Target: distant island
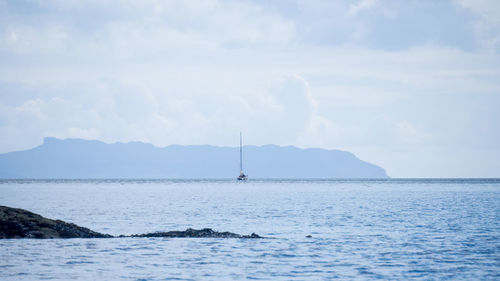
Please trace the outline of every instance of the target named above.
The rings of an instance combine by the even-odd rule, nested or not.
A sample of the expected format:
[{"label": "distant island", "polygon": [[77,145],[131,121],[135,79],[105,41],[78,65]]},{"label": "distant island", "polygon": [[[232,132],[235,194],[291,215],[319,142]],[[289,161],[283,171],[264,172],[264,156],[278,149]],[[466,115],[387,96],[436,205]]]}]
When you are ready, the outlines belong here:
[{"label": "distant island", "polygon": [[[161,148],[146,143],[136,142],[107,144],[101,141],[77,139],[60,139],[48,137],[44,139],[43,145],[27,150],[0,154],[0,178],[7,179],[31,178],[48,179],[124,178],[218,179],[235,178],[239,173],[239,147],[221,147],[206,145],[172,145]],[[280,178],[295,179],[336,178],[389,178],[384,169],[359,159],[354,154],[345,151],[314,148],[303,149],[291,146],[279,146],[273,145],[255,146],[249,145],[243,147],[244,153],[243,159],[245,172],[252,179]]]}]

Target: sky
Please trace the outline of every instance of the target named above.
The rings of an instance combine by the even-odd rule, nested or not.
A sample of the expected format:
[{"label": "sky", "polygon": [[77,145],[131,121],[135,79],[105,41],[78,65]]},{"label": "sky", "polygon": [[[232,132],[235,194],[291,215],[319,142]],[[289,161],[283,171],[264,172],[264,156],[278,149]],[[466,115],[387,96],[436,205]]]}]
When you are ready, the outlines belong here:
[{"label": "sky", "polygon": [[28,149],[41,144],[44,137],[97,139],[108,143],[136,141],[148,142],[160,147],[172,144],[208,144],[220,146],[237,146],[242,130],[245,144],[258,145],[271,144],[346,150],[366,161],[384,167],[390,177],[500,177],[500,0],[360,0],[194,1],[63,1],[0,1],[0,153]]}]

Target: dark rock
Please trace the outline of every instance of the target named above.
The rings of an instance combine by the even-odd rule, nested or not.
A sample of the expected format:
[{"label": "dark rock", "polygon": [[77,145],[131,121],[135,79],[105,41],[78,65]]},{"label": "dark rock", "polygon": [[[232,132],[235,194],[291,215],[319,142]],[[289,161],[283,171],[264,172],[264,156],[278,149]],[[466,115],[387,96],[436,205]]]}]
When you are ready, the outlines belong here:
[{"label": "dark rock", "polygon": [[[68,223],[60,220],[55,220],[49,219],[23,209],[13,208],[4,206],[0,206],[0,239],[19,238],[36,238],[40,239],[61,238],[113,238],[113,236],[92,231],[86,228],[78,226],[72,223]],[[184,231],[179,231],[159,232],[127,236],[121,235],[117,237],[153,237],[176,238],[263,238],[253,232],[251,235],[241,235],[229,232],[218,232],[208,228],[197,230],[189,228]]]},{"label": "dark rock", "polygon": [[179,231],[159,232],[143,234],[133,235],[130,237],[153,237],[176,238],[263,238],[253,232],[251,235],[241,235],[229,232],[218,232],[208,228],[203,229],[199,230],[189,228],[184,231]]},{"label": "dark rock", "polygon": [[0,206],[0,238],[4,239],[9,238],[37,238],[41,239],[60,238],[109,238],[113,236],[96,232],[95,232],[83,227],[78,226],[72,223],[68,223],[60,220],[55,220],[49,219],[23,209],[12,208],[4,206]]}]

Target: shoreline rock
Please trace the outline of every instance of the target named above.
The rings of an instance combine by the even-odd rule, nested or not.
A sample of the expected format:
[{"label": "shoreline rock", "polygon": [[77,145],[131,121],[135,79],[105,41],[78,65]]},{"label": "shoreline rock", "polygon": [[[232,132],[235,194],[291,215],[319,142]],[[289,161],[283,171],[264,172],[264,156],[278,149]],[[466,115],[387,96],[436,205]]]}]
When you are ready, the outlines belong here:
[{"label": "shoreline rock", "polygon": [[148,237],[179,238],[264,238],[254,233],[247,235],[242,235],[229,232],[218,232],[208,228],[198,230],[189,228],[184,231],[179,231],[159,232],[142,234],[113,236],[108,234],[103,234],[75,224],[62,221],[49,219],[42,216],[23,209],[0,206],[0,239],[16,239],[25,238],[46,239],[69,238],[101,238]]},{"label": "shoreline rock", "polygon": [[17,238],[34,238],[41,239],[64,238],[111,238],[111,235],[98,233],[86,228],[78,226],[72,223],[68,223],[60,220],[55,220],[49,219],[23,209],[0,206],[0,239]]},{"label": "shoreline rock", "polygon": [[159,232],[143,234],[132,235],[128,237],[153,237],[176,238],[263,238],[253,232],[251,235],[241,235],[229,232],[218,232],[211,229],[207,228],[199,230],[189,228],[184,231],[179,231]]}]

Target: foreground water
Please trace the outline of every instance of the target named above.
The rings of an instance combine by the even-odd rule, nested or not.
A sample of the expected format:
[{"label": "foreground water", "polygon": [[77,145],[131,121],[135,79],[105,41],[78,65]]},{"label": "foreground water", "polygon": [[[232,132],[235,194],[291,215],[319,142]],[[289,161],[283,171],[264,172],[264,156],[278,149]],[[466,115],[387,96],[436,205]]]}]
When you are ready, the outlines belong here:
[{"label": "foreground water", "polygon": [[500,279],[500,180],[327,180],[282,181],[276,180],[239,182],[231,181],[101,180],[63,181],[39,180],[0,180],[0,205],[27,209],[47,217],[72,222],[96,231],[116,235],[210,227],[216,230],[248,234],[254,232],[274,239],[198,239],[122,238],[110,239],[0,240],[0,280],[31,280],[35,279],[64,280],[74,279],[81,280],[155,280],[176,279],[180,280],[267,279],[285,280],[326,279],[407,279],[496,280]]}]

